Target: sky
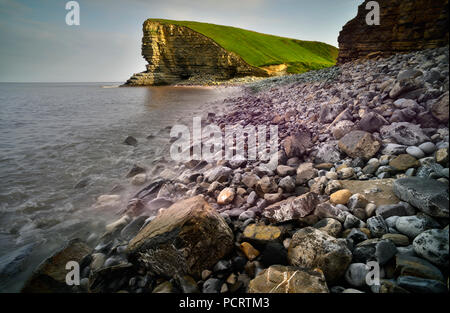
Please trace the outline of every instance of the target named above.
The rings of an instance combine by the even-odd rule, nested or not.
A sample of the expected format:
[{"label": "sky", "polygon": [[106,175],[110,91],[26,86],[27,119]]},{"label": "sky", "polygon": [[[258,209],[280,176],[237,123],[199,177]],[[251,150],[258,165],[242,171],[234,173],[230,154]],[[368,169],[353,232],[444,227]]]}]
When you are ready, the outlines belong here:
[{"label": "sky", "polygon": [[344,24],[356,16],[358,5],[364,1],[358,0],[189,0],[78,0],[80,8],[80,26],[66,24],[66,0],[0,0],[0,82],[124,82],[134,73],[145,71],[145,61],[141,55],[142,24],[148,18],[160,18],[197,21],[238,27],[269,34],[304,40],[321,41],[338,47],[337,37]]}]

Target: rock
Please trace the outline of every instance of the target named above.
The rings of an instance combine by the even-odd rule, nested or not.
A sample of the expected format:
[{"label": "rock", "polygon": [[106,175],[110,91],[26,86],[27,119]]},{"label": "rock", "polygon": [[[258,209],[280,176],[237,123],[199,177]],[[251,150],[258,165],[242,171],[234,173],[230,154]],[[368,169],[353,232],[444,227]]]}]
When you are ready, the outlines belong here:
[{"label": "rock", "polygon": [[347,180],[339,181],[343,189],[348,189],[353,194],[362,194],[368,201],[373,203],[378,206],[388,204],[397,204],[399,200],[392,191],[394,179],[377,179],[375,180],[362,181],[358,180]]},{"label": "rock", "polygon": [[320,271],[315,271],[311,270],[279,265],[272,265],[272,266],[264,270],[249,283],[248,293],[328,293],[329,291],[323,273]]},{"label": "rock", "polygon": [[225,205],[229,204],[234,200],[235,196],[235,190],[232,188],[224,188],[220,193],[217,198],[217,203],[220,205]]},{"label": "rock", "polygon": [[105,226],[105,231],[106,229],[107,234],[111,234],[117,231],[119,231],[123,229],[131,220],[130,216],[126,215],[124,215],[119,219]]},{"label": "rock", "polygon": [[368,203],[368,200],[361,194],[358,193],[354,194],[349,198],[347,202],[347,207],[351,210],[349,211],[353,211],[356,209],[360,208],[365,209]]},{"label": "rock", "polygon": [[[352,259],[352,254],[344,242],[340,241],[324,232],[311,227],[307,227],[297,231],[293,236],[288,251],[288,260],[291,265],[300,267],[313,268],[319,267],[323,272],[326,278],[327,282],[331,283],[337,281],[345,272]],[[328,261],[333,259],[333,263]]]},{"label": "rock", "polygon": [[431,108],[431,112],[436,119],[443,123],[448,123],[449,119],[449,93],[448,91],[440,97],[437,101],[432,104]]},{"label": "rock", "polygon": [[364,241],[368,239],[368,236],[364,232],[359,229],[356,228],[352,228],[349,233],[346,237],[348,239],[354,240],[352,241],[356,244],[357,244]]},{"label": "rock", "polygon": [[353,178],[355,174],[353,168],[348,167],[344,167],[346,168],[339,169],[337,173],[338,174],[338,178],[344,180]]},{"label": "rock", "polygon": [[[187,274],[196,277],[200,277],[202,269],[209,268],[230,251],[233,246],[233,234],[226,222],[200,195],[186,200],[179,201],[160,213],[153,221],[146,226],[129,242],[128,247],[129,256],[131,260],[136,260],[156,274],[170,276],[176,273],[183,275]],[[176,245],[172,244],[176,239]],[[195,249],[196,253],[190,253]]]},{"label": "rock", "polygon": [[319,115],[319,121],[324,124],[328,123],[333,122],[338,115],[345,109],[345,105],[341,103],[340,103],[338,98],[333,98],[332,101],[328,102],[322,104],[321,109]]},{"label": "rock", "polygon": [[142,185],[146,182],[147,178],[147,175],[144,173],[140,173],[142,174],[138,174],[132,177],[131,182],[133,185],[137,186]]},{"label": "rock", "polygon": [[444,164],[448,163],[449,159],[448,154],[448,148],[441,148],[443,149],[438,149],[435,156],[436,162],[440,164]]},{"label": "rock", "polygon": [[379,206],[376,210],[376,215],[382,216],[385,220],[390,217],[395,216],[400,216],[413,215],[416,211],[408,204],[404,202],[399,202],[398,204],[384,205]]},{"label": "rock", "polygon": [[317,194],[313,193],[307,193],[295,198],[290,198],[271,205],[265,208],[263,212],[263,216],[274,222],[283,222],[305,217],[306,216],[313,212],[315,208],[319,201]]},{"label": "rock", "polygon": [[196,281],[190,276],[186,275],[184,276],[179,276],[177,280],[179,285],[182,292],[183,293],[197,293],[201,292],[199,290]]},{"label": "rock", "polygon": [[397,122],[382,127],[380,133],[383,138],[390,138],[396,140],[396,142],[403,145],[410,146],[418,145],[424,142],[429,141],[429,137],[425,134],[419,125],[412,124],[407,122]]},{"label": "rock", "polygon": [[105,265],[106,258],[105,254],[101,253],[95,253],[93,254],[92,255],[92,260],[90,266],[90,267],[92,271],[96,271],[103,267],[104,263]]},{"label": "rock", "polygon": [[283,177],[287,176],[294,175],[296,171],[296,169],[289,166],[284,165],[280,165],[278,166],[277,167],[277,172],[280,177]]},{"label": "rock", "polygon": [[449,200],[448,185],[435,180],[412,177],[402,178],[395,181],[393,189],[395,194],[402,200],[407,202],[430,216],[441,217],[449,217]]},{"label": "rock", "polygon": [[232,172],[232,169],[227,167],[221,166],[208,170],[208,171],[204,173],[206,180],[210,183],[217,181],[220,182],[224,182],[228,181],[228,179]]},{"label": "rock", "polygon": [[296,187],[295,181],[292,177],[288,176],[286,176],[279,181],[279,187],[283,189],[286,192],[291,192],[295,191],[295,187]]},{"label": "rock", "polygon": [[245,174],[244,176],[243,174],[242,180],[241,180],[244,185],[248,188],[253,188],[260,179],[260,177],[255,174]]},{"label": "rock", "polygon": [[414,157],[408,154],[401,154],[390,161],[389,164],[391,167],[398,171],[404,171],[410,168],[416,168],[420,166],[420,162]]},{"label": "rock", "polygon": [[348,268],[345,274],[345,279],[351,286],[356,287],[362,287],[366,285],[366,278],[369,272],[369,269],[367,265],[362,263],[352,263]]},{"label": "rock", "polygon": [[244,240],[256,242],[260,244],[265,244],[271,241],[281,240],[282,231],[281,228],[276,226],[270,225],[266,225],[250,224],[244,229],[243,236]]},{"label": "rock", "polygon": [[394,155],[405,154],[407,146],[403,145],[402,145],[390,143],[386,145],[381,152],[384,155]]},{"label": "rock", "polygon": [[355,216],[351,214],[347,214],[344,223],[344,228],[347,229],[364,227],[366,225],[360,219]]},{"label": "rock", "polygon": [[325,232],[329,235],[334,237],[338,237],[342,230],[342,224],[338,221],[336,219],[330,218],[325,218],[312,226],[315,228],[321,231]]},{"label": "rock", "polygon": [[408,290],[415,293],[448,293],[446,284],[439,281],[421,278],[410,276],[401,276],[396,280],[399,286]]},{"label": "rock", "polygon": [[400,234],[394,234],[388,233],[390,234],[385,234],[380,238],[384,240],[389,240],[395,244],[397,246],[408,246],[410,243],[408,237],[404,235]]},{"label": "rock", "polygon": [[221,288],[222,284],[222,281],[216,278],[210,278],[204,282],[202,292],[205,293],[220,293]]},{"label": "rock", "polygon": [[282,144],[287,157],[287,158],[298,157],[302,156],[311,145],[311,135],[308,131],[304,131],[290,136],[285,139]]},{"label": "rock", "polygon": [[145,173],[146,171],[147,170],[143,167],[136,164],[134,164],[132,168],[130,170],[126,176],[126,178],[130,178],[142,173]]},{"label": "rock", "polygon": [[337,142],[332,141],[334,142],[327,142],[321,143],[317,149],[315,157],[315,162],[318,163],[334,163],[340,161],[341,157],[340,158],[340,153],[337,147]]},{"label": "rock", "polygon": [[343,120],[336,123],[336,124],[332,129],[332,133],[335,139],[339,140],[340,139],[355,128],[355,124],[351,121],[347,120]]},{"label": "rock", "polygon": [[420,216],[409,216],[399,217],[396,221],[395,226],[398,231],[403,234],[410,238],[414,238],[421,233],[429,229],[438,227],[440,225],[434,221],[426,215]]},{"label": "rock", "polygon": [[134,146],[135,148],[138,144],[138,143],[137,139],[132,136],[128,136],[124,141],[123,143],[127,145]]},{"label": "rock", "polygon": [[105,261],[105,266],[97,271],[90,273],[89,280],[88,293],[110,293],[119,291],[121,287],[127,284],[129,278],[131,273],[132,263],[125,263],[125,262],[111,266],[107,266]]},{"label": "rock", "polygon": [[67,243],[67,245],[40,264],[38,268],[34,271],[32,275],[26,282],[21,292],[26,293],[54,293],[71,292],[72,286],[67,285],[66,280],[66,276],[70,270],[66,270],[66,264],[71,261],[77,262],[80,264],[84,257],[88,255],[92,250],[80,239],[73,239]]},{"label": "rock", "polygon": [[264,197],[264,194],[269,193],[277,193],[278,189],[278,187],[275,183],[275,182],[271,180],[268,176],[264,176],[263,178],[258,181],[255,187],[257,193],[260,197]]},{"label": "rock", "polygon": [[140,216],[135,218],[127,225],[121,230],[121,237],[128,240],[135,236],[139,231],[144,224],[148,216]]},{"label": "rock", "polygon": [[247,258],[248,260],[252,261],[260,255],[260,252],[256,249],[249,243],[248,242],[244,242],[240,244],[240,249],[244,254]]},{"label": "rock", "polygon": [[429,154],[433,153],[436,149],[436,147],[434,143],[430,142],[426,142],[422,144],[417,147],[424,152],[424,153]]},{"label": "rock", "polygon": [[375,216],[368,219],[367,220],[367,225],[373,237],[380,237],[385,234],[389,232],[389,228],[383,217],[379,216]]},{"label": "rock", "polygon": [[361,130],[372,133],[377,131],[384,125],[389,123],[380,115],[374,112],[369,112],[365,114],[364,114],[359,122],[359,126]]},{"label": "rock", "polygon": [[265,268],[275,264],[280,265],[288,265],[287,256],[287,251],[284,247],[280,242],[269,242],[265,247],[262,253],[261,258],[261,262]]},{"label": "rock", "polygon": [[102,195],[97,198],[96,204],[95,202],[94,207],[94,208],[99,209],[115,209],[121,206],[121,199],[120,195]]},{"label": "rock", "polygon": [[347,203],[352,195],[351,191],[347,189],[344,189],[337,191],[330,195],[330,202],[334,204],[347,204]]},{"label": "rock", "polygon": [[302,163],[297,169],[296,183],[300,185],[305,183],[314,178],[317,177],[318,173],[317,169],[315,169],[313,163]]},{"label": "rock", "polygon": [[382,240],[378,242],[377,241],[375,248],[375,256],[377,261],[380,265],[384,265],[385,264],[394,257],[397,252],[397,249],[395,245],[392,241],[388,240]]},{"label": "rock", "polygon": [[397,254],[396,259],[396,264],[395,271],[397,275],[402,276],[411,276],[428,279],[437,280],[445,283],[445,278],[439,269],[427,261],[413,256],[403,255]]},{"label": "rock", "polygon": [[419,148],[414,146],[411,146],[406,149],[406,153],[412,156],[417,159],[419,159],[425,157],[425,153]]},{"label": "rock", "polygon": [[448,228],[445,230],[434,229],[428,230],[420,234],[414,239],[413,244],[414,250],[416,254],[434,264],[439,266],[448,267],[449,261],[449,235]]},{"label": "rock", "polygon": [[356,130],[349,133],[339,140],[338,147],[343,151],[349,156],[354,158],[359,157],[369,159],[377,153],[380,147],[380,143],[374,139],[370,133],[364,131],[360,131]]}]

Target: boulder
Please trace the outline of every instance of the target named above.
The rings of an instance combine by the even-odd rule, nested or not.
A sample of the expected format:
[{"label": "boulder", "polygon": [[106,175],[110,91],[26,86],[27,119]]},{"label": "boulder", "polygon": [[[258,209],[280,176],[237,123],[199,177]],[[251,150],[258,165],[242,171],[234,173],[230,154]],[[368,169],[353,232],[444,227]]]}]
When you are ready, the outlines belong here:
[{"label": "boulder", "polygon": [[349,156],[353,158],[359,157],[369,159],[377,153],[380,147],[380,143],[374,139],[370,133],[363,131],[356,130],[349,133],[339,140],[338,147],[343,151]]},{"label": "boulder", "polygon": [[433,116],[441,122],[444,123],[448,123],[449,119],[449,93],[448,91],[440,97],[437,101],[432,104],[431,108],[431,112]]},{"label": "boulder", "polygon": [[352,259],[352,254],[345,244],[345,241],[339,240],[331,236],[324,232],[311,227],[307,227],[297,231],[293,236],[288,251],[288,260],[291,265],[300,267],[304,267],[312,269],[317,267],[322,270],[326,278],[327,282],[332,283],[336,281],[343,276]]},{"label": "boulder", "polygon": [[314,167],[313,163],[302,163],[297,169],[296,183],[300,185],[305,183],[310,180],[318,176],[318,170],[314,168]]},{"label": "boulder", "polygon": [[311,134],[306,130],[290,136],[285,139],[282,144],[287,157],[287,158],[298,157],[302,156],[311,145]]},{"label": "boulder", "polygon": [[402,200],[417,208],[428,215],[436,217],[449,217],[449,192],[448,185],[433,179],[429,179],[413,177],[408,177],[406,178],[397,179],[394,183],[393,189],[395,194]]},{"label": "boulder", "polygon": [[248,288],[248,293],[328,293],[329,291],[323,273],[318,270],[311,270],[288,266],[277,265],[273,265],[264,270],[252,280],[250,282]]},{"label": "boulder", "polygon": [[396,122],[389,125],[383,126],[380,132],[381,136],[385,139],[390,138],[395,140],[399,144],[410,146],[414,146],[430,140],[430,139],[423,131],[419,125],[413,124],[406,122]]},{"label": "boulder", "polygon": [[369,132],[371,133],[376,132],[384,125],[388,124],[388,122],[379,114],[375,112],[369,112],[365,114],[364,114],[359,122],[359,128],[364,131]]},{"label": "boulder", "polygon": [[185,200],[179,201],[160,213],[153,221],[146,226],[129,242],[127,250],[131,260],[135,260],[146,267],[155,274],[170,277],[176,274],[200,277],[201,271],[211,267],[232,249],[234,241],[233,233],[223,218],[206,202],[202,196],[198,196]]},{"label": "boulder", "polygon": [[305,217],[313,212],[315,208],[319,202],[318,195],[314,193],[309,192],[298,197],[293,197],[276,203],[269,206],[265,208],[263,212],[263,216],[274,222],[283,222]]},{"label": "boulder", "polygon": [[337,220],[333,218],[324,218],[312,226],[315,228],[321,231],[325,232],[331,236],[336,237],[338,237],[342,230],[342,224]]},{"label": "boulder", "polygon": [[336,124],[332,129],[332,133],[335,139],[339,140],[340,139],[350,132],[355,128],[355,124],[352,121],[348,120],[343,120],[336,123]]},{"label": "boulder", "polygon": [[428,216],[423,214],[424,215],[404,216],[400,217],[396,220],[395,224],[395,228],[402,234],[406,235],[410,238],[414,238],[426,230],[439,227],[439,224]]},{"label": "boulder", "polygon": [[91,250],[81,239],[73,239],[67,243],[67,245],[40,264],[38,268],[34,271],[32,275],[25,284],[22,290],[23,293],[63,293],[72,291],[72,286],[67,285],[66,280],[66,275],[70,272],[66,268],[66,264],[71,261],[77,262],[80,264],[84,257],[90,254]]},{"label": "boulder", "polygon": [[449,263],[449,233],[448,228],[443,230],[438,229],[434,229],[428,230],[420,234],[414,239],[413,244],[414,250],[417,255],[427,260],[436,265],[444,267],[448,267]]}]

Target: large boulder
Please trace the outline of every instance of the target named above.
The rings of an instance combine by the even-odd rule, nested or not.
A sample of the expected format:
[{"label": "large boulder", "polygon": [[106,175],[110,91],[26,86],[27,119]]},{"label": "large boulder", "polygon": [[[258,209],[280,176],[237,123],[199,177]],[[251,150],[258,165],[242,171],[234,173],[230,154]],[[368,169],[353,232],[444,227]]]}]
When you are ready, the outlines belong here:
[{"label": "large boulder", "polygon": [[43,262],[34,272],[25,284],[22,290],[25,293],[63,293],[70,292],[72,286],[69,286],[66,282],[66,275],[70,272],[66,268],[67,262],[74,261],[80,264],[84,257],[91,253],[91,249],[84,242],[79,239],[73,239],[62,249],[54,254]]},{"label": "large boulder", "polygon": [[309,192],[298,197],[293,197],[276,203],[269,206],[265,208],[263,212],[263,216],[269,219],[273,222],[283,222],[305,217],[313,212],[315,208],[319,203],[319,199],[317,194]]},{"label": "large boulder", "polygon": [[389,138],[395,140],[399,144],[410,146],[415,146],[430,140],[430,139],[423,131],[419,125],[413,124],[406,122],[396,122],[389,125],[383,126],[380,132],[381,136],[385,139]]},{"label": "large boulder", "polygon": [[434,217],[449,217],[449,192],[448,185],[433,179],[429,179],[413,177],[409,177],[405,178],[397,179],[394,183],[393,189],[398,198],[409,203],[423,212]]},{"label": "large boulder", "polygon": [[374,140],[371,134],[364,131],[356,130],[349,133],[339,140],[338,147],[343,151],[349,156],[353,158],[359,157],[369,159],[377,153],[380,147],[380,143],[378,141]]},{"label": "large boulder", "polygon": [[323,273],[320,271],[316,271],[288,266],[277,265],[273,265],[264,270],[252,280],[249,282],[248,293],[328,293],[329,291]]},{"label": "large boulder", "polygon": [[448,91],[440,97],[437,101],[432,104],[431,108],[431,112],[433,116],[441,122],[444,123],[448,123],[449,119],[449,93]]},{"label": "large boulder", "polygon": [[288,137],[284,140],[282,145],[283,145],[285,153],[288,158],[302,156],[311,145],[311,135],[308,131],[304,131],[292,135]]},{"label": "large boulder", "polygon": [[338,240],[324,232],[312,227],[306,227],[296,232],[292,238],[288,251],[288,260],[291,265],[301,267],[313,269],[320,268],[323,272],[326,278],[327,282],[332,283],[337,281],[346,271],[352,259],[352,253],[346,246],[345,241]]},{"label": "large boulder", "polygon": [[233,246],[234,235],[226,222],[200,195],[192,198],[177,202],[162,212],[136,235],[128,244],[129,259],[137,261],[156,274],[171,277],[176,274],[200,277],[202,271],[212,267],[216,262],[229,253]]}]

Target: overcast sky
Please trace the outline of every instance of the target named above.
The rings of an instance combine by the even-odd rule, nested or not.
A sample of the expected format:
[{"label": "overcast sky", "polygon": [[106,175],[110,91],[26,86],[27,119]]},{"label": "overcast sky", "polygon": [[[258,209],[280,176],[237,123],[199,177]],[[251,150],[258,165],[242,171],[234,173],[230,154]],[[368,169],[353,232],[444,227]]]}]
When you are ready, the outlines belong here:
[{"label": "overcast sky", "polygon": [[79,0],[80,10],[80,26],[69,26],[65,24],[66,9],[66,0],[0,0],[0,81],[5,82],[121,82],[126,80],[134,73],[145,70],[145,62],[140,54],[142,31],[142,23],[148,18],[162,18],[182,20],[191,20],[233,26],[270,34],[305,40],[313,40],[325,42],[337,46],[337,37],[343,25],[355,16],[361,0],[117,0]]}]

